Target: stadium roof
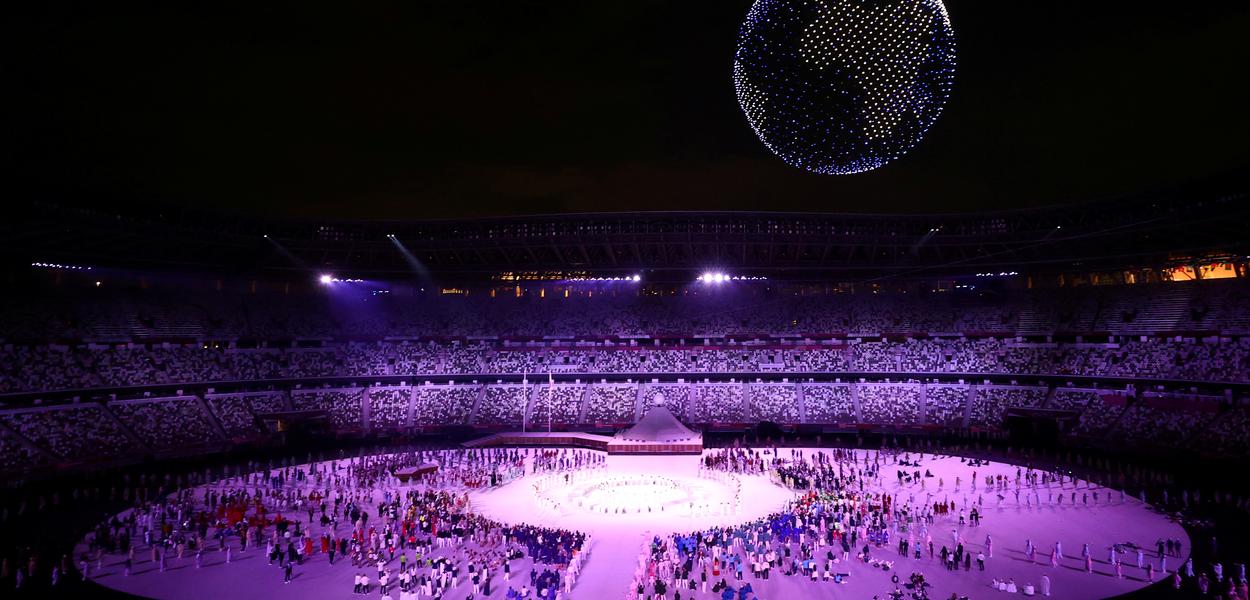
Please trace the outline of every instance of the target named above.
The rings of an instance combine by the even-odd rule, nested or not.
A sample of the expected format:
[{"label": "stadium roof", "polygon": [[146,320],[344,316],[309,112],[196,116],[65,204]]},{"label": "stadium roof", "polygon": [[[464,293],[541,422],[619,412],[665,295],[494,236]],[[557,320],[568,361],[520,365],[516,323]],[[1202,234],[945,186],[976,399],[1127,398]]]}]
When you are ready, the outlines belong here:
[{"label": "stadium roof", "polygon": [[310,215],[321,219],[468,217],[589,211],[766,209],[841,212],[940,213],[1034,206],[1136,193],[1250,166],[1250,122],[1243,111],[1250,79],[1239,75],[1250,62],[1250,2],[1189,2],[1158,7],[1128,0],[946,1],[956,38],[958,64],[950,100],[921,145],[886,168],[852,177],[818,176],[784,165],[753,134],[735,97],[731,71],[738,33],[753,0],[350,3],[302,2],[273,7],[251,2],[19,2],[6,16],[7,195],[99,207],[142,201],[268,217]]},{"label": "stadium roof", "polygon": [[482,279],[503,271],[552,271],[601,275],[648,273],[648,280],[688,280],[688,274],[711,268],[732,269],[740,274],[811,280],[844,277],[864,279],[883,275],[956,276],[985,271],[1055,272],[1161,266],[1184,256],[1250,256],[1250,187],[1235,179],[1079,205],[955,215],[868,215],[750,212],[665,212],[578,214],[410,221],[332,221],[309,219],[258,219],[214,214],[210,211],[160,209],[107,212],[37,202],[16,206],[16,218],[0,224],[3,248],[13,266],[41,260],[135,268],[201,271],[245,276],[295,274],[331,270],[343,277],[402,278],[413,275],[413,265],[399,250],[401,245],[428,274],[450,279]]}]

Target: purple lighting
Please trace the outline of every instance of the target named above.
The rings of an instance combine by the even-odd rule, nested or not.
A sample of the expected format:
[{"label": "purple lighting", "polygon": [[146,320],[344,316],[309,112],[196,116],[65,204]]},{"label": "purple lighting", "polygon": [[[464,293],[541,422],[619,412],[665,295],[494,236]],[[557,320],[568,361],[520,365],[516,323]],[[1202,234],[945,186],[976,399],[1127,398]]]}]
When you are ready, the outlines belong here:
[{"label": "purple lighting", "polygon": [[363,283],[364,279],[350,278],[339,278],[329,274],[321,274],[318,279],[319,282],[324,285],[328,285],[336,283]]},{"label": "purple lighting", "polygon": [[600,277],[574,277],[566,279],[566,281],[573,282],[632,282],[636,283],[641,281],[641,275],[637,274],[626,276]]},{"label": "purple lighting", "polygon": [[733,276],[719,272],[706,272],[696,278],[697,280],[705,284],[719,284],[731,281],[760,281],[767,280],[767,277],[759,276]]}]

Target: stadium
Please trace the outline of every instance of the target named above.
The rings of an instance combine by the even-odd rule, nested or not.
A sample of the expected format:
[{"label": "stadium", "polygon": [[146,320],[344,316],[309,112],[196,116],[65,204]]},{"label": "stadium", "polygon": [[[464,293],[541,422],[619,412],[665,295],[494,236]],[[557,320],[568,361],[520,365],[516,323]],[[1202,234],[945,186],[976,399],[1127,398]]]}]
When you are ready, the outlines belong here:
[{"label": "stadium", "polygon": [[[1250,157],[1227,141],[1247,126],[1226,91],[1192,87],[1186,99],[1225,130],[1161,127],[1153,133],[1185,149],[1163,165],[1134,139],[1053,140],[1026,126],[1005,144],[995,132],[1020,111],[979,106],[999,84],[1067,97],[1083,76],[1073,72],[1043,85],[999,68],[996,43],[1015,59],[1067,65],[1114,59],[1097,33],[1115,11],[1086,13],[1040,56],[1025,48],[1050,29],[1026,24],[1018,42],[1004,43],[994,25],[1014,13],[934,0],[877,3],[762,1],[676,9],[668,26],[651,25],[643,6],[614,17],[650,43],[587,58],[504,29],[515,18],[578,48],[601,8],[437,8],[420,18],[392,6],[383,18],[307,8],[311,27],[392,51],[409,41],[381,21],[412,23],[430,40],[517,48],[457,56],[413,89],[390,81],[408,63],[392,55],[328,92],[348,115],[317,120],[317,141],[287,146],[296,117],[279,117],[318,61],[285,53],[317,47],[288,22],[263,15],[228,44],[217,37],[237,13],[224,7],[174,41],[152,28],[191,14],[97,8],[21,15],[75,52],[103,53],[55,84],[45,78],[65,57],[47,52],[22,67],[30,120],[17,128],[12,164],[21,168],[0,226],[0,473],[0,585],[11,598],[534,598],[553,599],[994,598],[1017,594],[1069,598],[1246,598],[1250,495],[1244,475],[1250,449]],[[164,74],[149,107],[128,89],[130,42],[95,37],[106,23],[172,47],[165,68],[239,69],[251,59],[290,74],[285,84],[222,78],[222,121],[204,128],[209,99],[180,97],[193,74]],[[1127,28],[1179,41],[1248,17],[1214,8],[1172,22],[1138,14]],[[1125,164],[1075,165],[1008,146],[1123,154]],[[481,90],[533,78],[546,82],[502,108],[477,104]],[[582,136],[590,116],[572,105],[623,111],[602,126],[612,142]],[[405,121],[406,101],[437,103],[442,119]],[[963,165],[975,141],[1004,143],[982,165]],[[98,87],[94,109],[66,101],[76,84]],[[697,141],[640,137],[656,121]],[[584,72],[581,61],[603,61],[616,75]],[[396,148],[399,133],[439,150]],[[715,98],[705,114],[686,105],[688,96]],[[653,101],[623,108],[621,90],[640,95]],[[538,73],[518,64],[533,54],[547,61]],[[1132,87],[1108,84],[1107,98],[1128,97]],[[258,103],[231,104],[232,84]],[[1081,127],[1098,128],[1106,115],[1088,114]],[[434,82],[458,84],[430,101]],[[1194,53],[1223,47],[1213,34]],[[1142,40],[1142,56],[1165,51]]]}]

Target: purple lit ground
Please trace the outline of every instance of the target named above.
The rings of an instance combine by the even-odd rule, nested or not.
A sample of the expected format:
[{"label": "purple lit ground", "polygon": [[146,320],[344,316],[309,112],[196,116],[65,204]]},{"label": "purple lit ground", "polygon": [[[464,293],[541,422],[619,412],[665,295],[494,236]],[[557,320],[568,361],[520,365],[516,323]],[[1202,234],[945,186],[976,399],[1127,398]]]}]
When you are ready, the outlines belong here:
[{"label": "purple lit ground", "polygon": [[[922,559],[899,558],[893,544],[874,550],[874,557],[897,561],[891,574],[855,561],[838,568],[851,574],[848,584],[818,583],[775,575],[767,581],[751,581],[761,598],[870,598],[890,591],[893,571],[904,581],[912,572],[922,572],[932,585],[930,598],[941,599],[955,592],[975,599],[998,596],[989,584],[993,577],[1037,584],[1042,574],[1050,575],[1052,597],[1076,600],[1107,598],[1146,586],[1145,572],[1136,568],[1136,554],[1122,554],[1124,579],[1117,579],[1107,561],[1111,544],[1132,542],[1147,548],[1147,562],[1159,563],[1152,553],[1157,538],[1172,538],[1184,541],[1184,557],[1168,557],[1168,569],[1178,568],[1188,555],[1189,541],[1182,528],[1131,497],[1122,502],[1117,491],[1109,504],[1102,488],[1097,506],[1048,505],[1036,507],[1017,506],[1010,490],[999,507],[996,492],[968,490],[972,470],[956,458],[926,456],[921,466],[934,474],[923,491],[918,484],[898,485],[893,464],[882,469],[882,487],[903,502],[913,494],[919,504],[929,496],[976,503],[979,492],[984,497],[982,526],[959,528],[967,549],[981,551],[987,533],[994,538],[994,551],[984,571],[947,571],[925,553]],[[493,490],[469,493],[474,509],[500,521],[533,523],[581,529],[591,534],[591,552],[576,587],[566,599],[624,598],[632,580],[641,548],[654,535],[717,524],[736,524],[768,514],[794,495],[761,476],[741,476],[741,506],[729,515],[724,503],[732,504],[732,485],[699,477],[697,456],[611,456],[604,470],[585,474],[568,486],[574,493],[555,485],[546,492],[562,504],[556,508],[539,500],[532,485],[539,476],[530,476]],[[149,552],[138,552],[132,576],[121,576],[121,556],[106,556],[103,570],[92,577],[103,585],[143,596],[172,599],[229,598],[236,600],[295,598],[310,600],[349,597],[354,569],[343,559],[331,565],[319,554],[296,569],[294,582],[284,586],[280,568],[268,565],[260,550],[236,551],[230,565],[219,552],[206,553],[203,569],[195,569],[193,556],[170,560],[168,570],[161,574],[149,560]],[[588,492],[596,501],[627,505],[633,502],[629,494],[651,492],[646,475],[664,476],[663,491],[669,504],[663,512],[604,515],[599,507],[575,506],[592,485],[586,478],[610,477],[639,484]],[[950,530],[958,527],[957,514],[939,517],[931,529],[937,548],[950,541]],[[980,476],[1000,473],[1014,478],[1016,467],[1000,463],[976,468]],[[1049,566],[1049,551],[1056,539],[1062,542],[1066,557],[1057,569]],[[1093,574],[1086,574],[1079,551],[1088,542],[1095,561]],[[1026,538],[1038,545],[1036,560],[1030,564],[1024,552]],[[496,576],[490,598],[502,598],[507,588]],[[1075,489],[1079,505],[1082,494],[1097,490],[1082,482]],[[471,586],[464,583],[448,599],[468,596]],[[514,561],[514,574],[529,571],[528,560]],[[691,517],[690,502],[702,502],[708,506]],[[962,477],[962,490],[954,490],[955,477]],[[1049,490],[1038,488],[1045,505]],[[712,600],[711,591],[693,597]],[[1063,490],[1071,495],[1072,483]]]}]

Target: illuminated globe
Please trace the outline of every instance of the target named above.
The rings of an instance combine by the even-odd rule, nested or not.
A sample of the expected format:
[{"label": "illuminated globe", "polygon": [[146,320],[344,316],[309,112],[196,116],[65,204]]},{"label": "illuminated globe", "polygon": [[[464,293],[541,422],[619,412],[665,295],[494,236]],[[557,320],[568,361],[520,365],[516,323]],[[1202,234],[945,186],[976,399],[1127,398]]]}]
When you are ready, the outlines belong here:
[{"label": "illuminated globe", "polygon": [[733,75],[737,98],[750,124],[763,143],[789,165],[824,174],[852,174],[878,168],[906,153],[919,142],[941,112],[953,82],[955,62],[955,40],[946,9],[940,0],[756,0],[743,23],[736,52]]}]

